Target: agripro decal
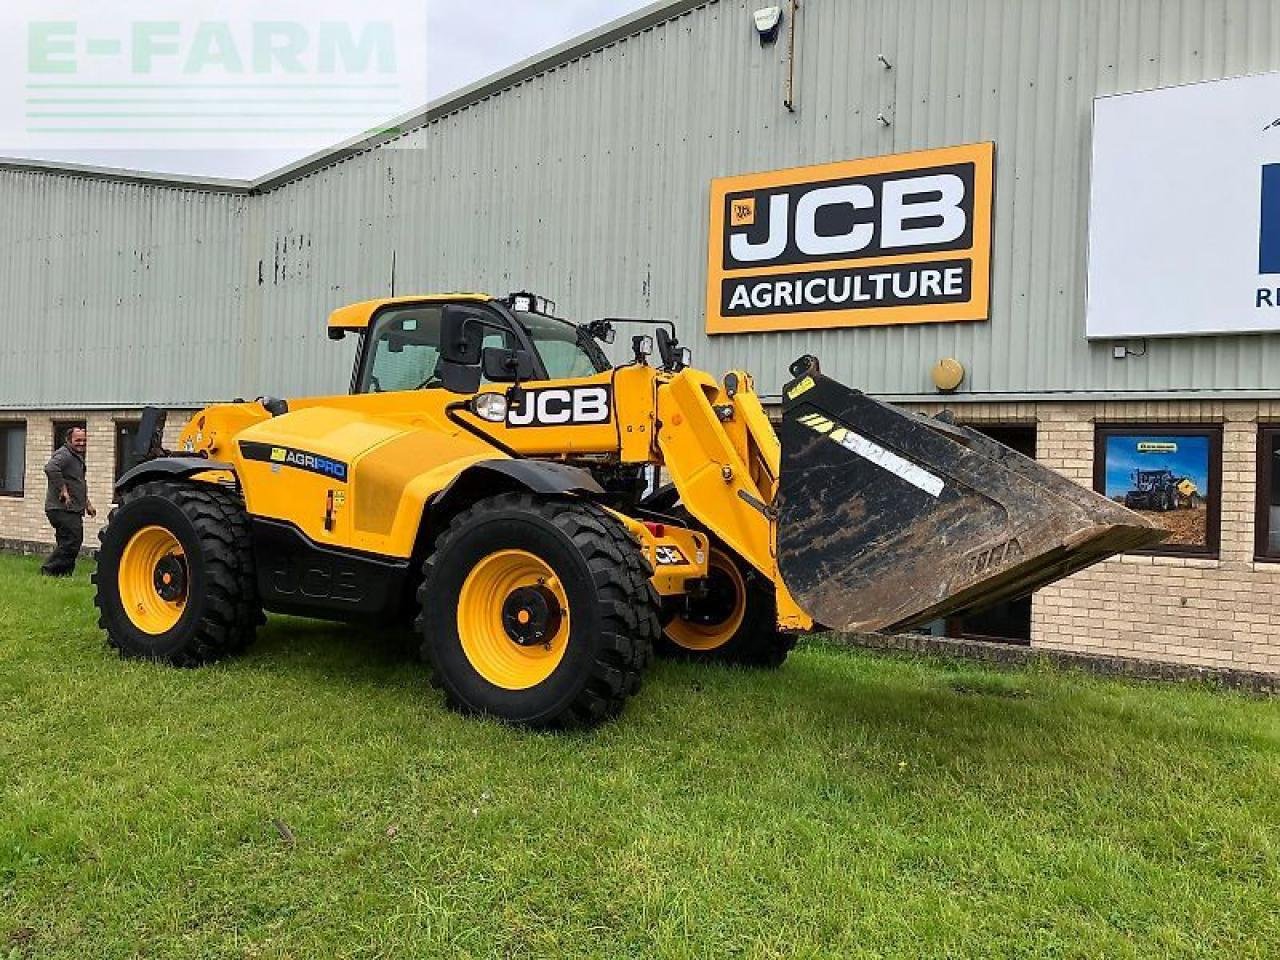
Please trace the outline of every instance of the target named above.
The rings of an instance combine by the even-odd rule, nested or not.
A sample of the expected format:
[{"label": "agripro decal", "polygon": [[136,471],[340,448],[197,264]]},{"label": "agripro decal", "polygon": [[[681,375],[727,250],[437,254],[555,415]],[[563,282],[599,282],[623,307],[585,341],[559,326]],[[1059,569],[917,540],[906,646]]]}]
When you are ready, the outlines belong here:
[{"label": "agripro decal", "polygon": [[275,468],[290,468],[319,475],[343,483],[347,481],[349,473],[349,466],[344,462],[320,455],[290,447],[257,442],[241,441],[240,446],[242,457],[246,460],[271,464]]},{"label": "agripro decal", "polygon": [[857,326],[988,320],[989,316],[994,144],[988,143],[723,179],[712,182],[707,324],[709,334]]}]

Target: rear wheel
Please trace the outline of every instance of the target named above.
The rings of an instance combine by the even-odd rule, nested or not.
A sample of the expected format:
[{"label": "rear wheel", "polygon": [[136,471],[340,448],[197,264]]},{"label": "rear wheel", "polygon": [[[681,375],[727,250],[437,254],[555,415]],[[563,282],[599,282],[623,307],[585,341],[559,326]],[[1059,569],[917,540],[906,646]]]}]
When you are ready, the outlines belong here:
[{"label": "rear wheel", "polygon": [[108,642],[125,657],[163,662],[180,667],[195,667],[240,653],[250,644],[264,619],[258,602],[249,524],[242,504],[233,494],[215,487],[183,482],[154,482],[128,490],[101,533],[95,582],[100,627],[106,632]]},{"label": "rear wheel", "polygon": [[418,625],[425,655],[453,708],[531,727],[581,727],[594,725],[619,715],[627,699],[636,693],[659,631],[655,597],[639,551],[622,526],[602,510],[589,503],[513,494],[482,501],[453,519],[424,568]]},{"label": "rear wheel", "polygon": [[782,665],[796,645],[796,636],[780,632],[777,626],[776,599],[772,586],[756,571],[720,546],[713,546],[710,554],[708,584],[704,594],[690,599],[686,607],[666,623],[658,651],[664,656],[703,661],[716,661],[756,667],[775,668]]}]

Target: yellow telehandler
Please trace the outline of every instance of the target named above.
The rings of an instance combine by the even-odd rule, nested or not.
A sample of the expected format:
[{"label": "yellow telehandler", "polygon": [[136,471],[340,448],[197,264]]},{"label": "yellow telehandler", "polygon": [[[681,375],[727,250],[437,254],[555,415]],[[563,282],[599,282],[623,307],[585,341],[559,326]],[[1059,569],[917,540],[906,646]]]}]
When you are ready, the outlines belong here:
[{"label": "yellow telehandler", "polygon": [[[238,653],[251,642],[267,611],[346,622],[411,623],[436,679],[455,708],[531,727],[589,726],[614,717],[637,690],[652,653],[777,668],[806,630],[901,630],[1024,594],[1118,552],[1156,542],[1164,535],[1144,519],[964,427],[883,404],[826,378],[812,356],[796,361],[777,431],[746,372],[716,378],[694,369],[671,324],[611,319],[579,325],[556,318],[547,302],[526,293],[503,298],[468,294],[384,299],[345,307],[330,318],[330,337],[360,339],[350,395],[313,399],[263,399],[207,408],[185,425],[176,452],[161,447],[165,413],[149,409],[140,435],[150,455],[121,479],[98,556],[96,604],[109,642],[126,656],[194,667]],[[653,325],[632,341],[633,361],[614,368],[601,349],[623,322]]]}]

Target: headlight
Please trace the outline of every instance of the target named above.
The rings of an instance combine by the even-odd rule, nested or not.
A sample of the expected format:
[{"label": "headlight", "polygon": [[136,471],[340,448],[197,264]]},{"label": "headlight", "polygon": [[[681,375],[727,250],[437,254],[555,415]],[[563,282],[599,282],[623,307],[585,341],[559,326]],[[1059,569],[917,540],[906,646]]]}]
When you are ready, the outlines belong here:
[{"label": "headlight", "polygon": [[488,393],[476,396],[471,403],[471,408],[477,417],[491,423],[505,423],[507,418],[509,404],[505,395]]}]

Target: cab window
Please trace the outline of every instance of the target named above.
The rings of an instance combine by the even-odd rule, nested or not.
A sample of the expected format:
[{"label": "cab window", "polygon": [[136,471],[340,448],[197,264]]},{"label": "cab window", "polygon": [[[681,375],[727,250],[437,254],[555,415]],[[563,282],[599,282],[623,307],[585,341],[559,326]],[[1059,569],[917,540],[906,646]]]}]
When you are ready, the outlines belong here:
[{"label": "cab window", "polygon": [[519,312],[515,315],[528,332],[544,364],[549,379],[554,380],[586,378],[606,371],[610,368],[607,360],[594,342],[577,327],[565,321],[530,313]]},{"label": "cab window", "polygon": [[[443,384],[437,373],[440,360],[440,335],[442,306],[436,305],[389,311],[376,320],[366,348],[367,357],[359,388],[361,393],[411,392],[416,390],[443,389]],[[486,331],[484,347],[514,347],[514,336],[496,331]]]}]

